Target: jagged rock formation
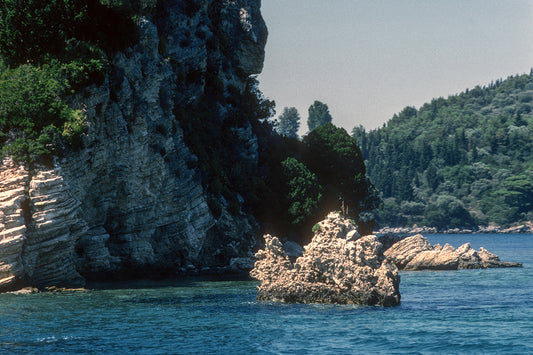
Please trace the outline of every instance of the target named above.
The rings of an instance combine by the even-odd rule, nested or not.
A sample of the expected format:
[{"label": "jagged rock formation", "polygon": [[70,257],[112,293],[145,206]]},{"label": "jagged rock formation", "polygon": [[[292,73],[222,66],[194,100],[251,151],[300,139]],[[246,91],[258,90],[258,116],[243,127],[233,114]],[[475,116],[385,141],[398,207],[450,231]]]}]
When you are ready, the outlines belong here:
[{"label": "jagged rock formation", "polygon": [[482,248],[478,251],[474,250],[468,242],[456,249],[448,244],[443,246],[439,245],[431,246],[427,239],[421,235],[416,235],[399,241],[391,246],[384,254],[390,261],[395,263],[400,270],[445,270],[468,269],[490,268],[507,267],[521,267],[521,263],[507,262],[500,261],[497,255],[493,254]]},{"label": "jagged rock formation", "polygon": [[[222,196],[208,196],[195,165],[198,159],[185,143],[181,126],[174,113],[181,106],[194,104],[215,82],[222,97],[245,90],[247,77],[262,70],[267,30],[260,15],[260,0],[213,1],[199,0],[193,3],[170,0],[157,7],[155,1],[142,1],[144,15],[138,18],[139,42],[133,46],[115,54],[110,60],[111,70],[103,85],[88,87],[71,99],[71,107],[84,110],[88,124],[81,148],[68,154],[52,168],[25,169],[6,160],[0,168],[0,288],[6,290],[22,286],[81,285],[89,278],[147,276],[154,277],[194,270],[215,270],[239,266],[238,259],[251,256],[256,225],[253,217],[238,211],[229,212],[228,203]],[[248,122],[233,128],[237,143],[230,148],[251,165],[257,164],[257,139]],[[213,106],[218,109],[216,125],[231,119],[228,108],[213,101]],[[220,210],[215,214],[207,203],[212,197]],[[195,120],[194,113],[186,113],[187,119]]]},{"label": "jagged rock formation", "polygon": [[278,238],[265,234],[265,249],[256,253],[257,260],[251,276],[261,281],[257,296],[259,300],[273,300],[285,302],[314,303],[344,303],[368,305],[396,306],[400,303],[399,280],[397,267],[384,259],[381,250],[382,246],[375,235],[361,237],[357,232],[356,226],[336,213],[330,213],[326,219],[319,223],[320,227],[309,244],[305,246],[302,256],[291,262]]}]

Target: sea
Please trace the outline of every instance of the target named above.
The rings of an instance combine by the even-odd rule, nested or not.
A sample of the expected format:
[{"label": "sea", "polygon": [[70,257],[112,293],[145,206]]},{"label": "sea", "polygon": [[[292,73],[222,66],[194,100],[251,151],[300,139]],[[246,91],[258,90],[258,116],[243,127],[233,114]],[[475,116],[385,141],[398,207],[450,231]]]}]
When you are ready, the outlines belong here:
[{"label": "sea", "polygon": [[533,235],[426,235],[431,243],[450,244],[457,247],[468,241],[477,249],[482,246],[499,256],[501,260],[524,263],[522,268],[473,270],[401,272],[401,306],[390,308],[367,306],[310,304],[285,304],[256,301],[256,281],[242,281],[192,279],[93,285],[88,290],[55,293],[16,294],[10,293],[0,294],[0,353],[4,354],[533,354]]}]

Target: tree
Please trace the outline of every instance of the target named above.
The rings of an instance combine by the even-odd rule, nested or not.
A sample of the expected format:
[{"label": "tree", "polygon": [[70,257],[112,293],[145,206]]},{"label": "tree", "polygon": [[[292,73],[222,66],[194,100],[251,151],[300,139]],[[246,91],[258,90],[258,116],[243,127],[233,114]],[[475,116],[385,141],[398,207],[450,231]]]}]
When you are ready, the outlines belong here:
[{"label": "tree", "polygon": [[307,135],[303,141],[306,147],[305,160],[310,169],[317,174],[320,182],[324,188],[324,210],[333,210],[344,209],[348,214],[357,219],[360,212],[371,210],[377,207],[380,202],[375,188],[366,176],[365,166],[361,152],[354,138],[349,135],[343,128],[337,128],[330,122],[317,128]]},{"label": "tree", "polygon": [[69,108],[67,103],[60,99],[70,87],[67,79],[62,75],[64,67],[57,65],[45,65],[38,67],[27,63],[10,70],[0,63],[0,145],[5,153],[20,161],[34,161],[41,157],[52,153],[56,154],[60,145],[58,139],[59,135],[63,138],[72,146],[78,141],[85,127],[85,118],[81,112]]},{"label": "tree", "polygon": [[288,213],[292,224],[298,224],[303,222],[315,212],[322,197],[321,192],[322,189],[315,174],[312,173],[305,165],[294,158],[288,158],[282,162],[283,173],[288,190],[286,198],[288,202]]},{"label": "tree", "polygon": [[56,74],[57,70],[47,65],[40,67],[29,65],[23,65],[13,69],[6,69],[0,73],[0,127],[4,131],[21,130],[28,134],[41,129],[48,124],[53,124],[59,127],[61,122],[61,116],[63,111],[68,109],[67,103],[56,99],[62,96],[67,84]]},{"label": "tree", "polygon": [[65,40],[72,38],[83,22],[87,21],[87,5],[80,1],[65,1],[61,0],[43,1],[29,0],[25,1],[15,0],[5,0],[0,7],[0,50],[0,54],[16,63],[23,63],[29,60],[41,59],[48,53],[58,54],[65,46]]},{"label": "tree", "polygon": [[516,207],[519,212],[527,213],[533,209],[533,178],[527,172],[519,175],[508,177],[510,178],[505,179],[500,189],[495,192],[497,194],[503,197],[505,203],[512,207]]},{"label": "tree", "polygon": [[309,131],[313,131],[316,128],[327,123],[331,123],[332,117],[329,112],[329,109],[327,105],[319,101],[314,101],[314,103],[309,107],[308,112],[309,114],[307,123],[308,125]]},{"label": "tree", "polygon": [[132,19],[121,12],[112,5],[106,6],[99,1],[79,0],[51,0],[47,1],[35,0],[2,0],[0,4],[0,55],[11,64],[34,63],[46,62],[51,57],[70,55],[75,57],[80,55],[75,45],[81,41],[89,43],[105,50],[113,50],[121,48],[130,43],[135,39],[136,32]]},{"label": "tree", "polygon": [[277,127],[278,133],[287,137],[292,138],[298,138],[298,131],[300,124],[300,117],[298,112],[296,108],[292,107],[285,107],[282,114],[279,117],[279,123]]},{"label": "tree", "polygon": [[462,201],[453,196],[447,195],[439,195],[436,200],[428,205],[425,212],[425,224],[428,225],[434,226],[440,229],[469,227],[476,225],[472,217],[466,208]]}]

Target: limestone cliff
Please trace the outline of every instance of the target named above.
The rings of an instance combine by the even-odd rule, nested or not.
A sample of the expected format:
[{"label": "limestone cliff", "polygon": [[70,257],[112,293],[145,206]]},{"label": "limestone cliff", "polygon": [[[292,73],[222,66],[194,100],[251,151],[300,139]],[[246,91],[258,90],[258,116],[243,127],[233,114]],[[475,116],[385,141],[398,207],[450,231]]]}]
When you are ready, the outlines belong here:
[{"label": "limestone cliff", "polygon": [[[254,241],[256,222],[252,216],[233,206],[220,194],[208,193],[199,168],[199,160],[184,138],[183,123],[199,120],[196,112],[183,109],[199,103],[212,105],[213,125],[228,125],[234,137],[227,148],[251,166],[258,165],[257,139],[249,121],[234,123],[228,97],[245,92],[248,77],[262,69],[267,31],[260,13],[260,0],[188,1],[144,1],[143,16],[137,17],[138,39],[136,44],[109,57],[110,69],[103,85],[87,87],[71,99],[71,106],[84,112],[88,123],[81,147],[66,154],[51,167],[19,167],[6,158],[0,168],[0,288],[6,290],[22,286],[83,285],[87,279],[105,276],[112,278],[144,276],[155,277],[195,270],[223,270],[235,259],[250,256]],[[181,118],[175,117],[179,109]]]}]

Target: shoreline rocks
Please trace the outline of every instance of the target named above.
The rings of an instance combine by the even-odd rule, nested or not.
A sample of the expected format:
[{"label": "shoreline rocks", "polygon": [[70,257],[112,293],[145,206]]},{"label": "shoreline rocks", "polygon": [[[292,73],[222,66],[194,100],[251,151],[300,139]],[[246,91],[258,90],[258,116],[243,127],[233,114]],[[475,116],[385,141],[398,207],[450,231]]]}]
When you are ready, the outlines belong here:
[{"label": "shoreline rocks", "polygon": [[370,235],[362,237],[358,234],[356,226],[336,213],[330,213],[327,218],[318,224],[320,228],[316,231],[311,242],[304,247],[303,254],[292,262],[284,249],[284,246],[276,236],[265,235],[265,249],[256,252],[256,265],[249,275],[262,282],[258,289],[257,299],[295,303],[332,303],[370,305],[397,306],[400,302],[399,284],[400,280],[397,267],[385,259],[382,253],[382,245],[376,236]]},{"label": "shoreline rocks", "polygon": [[489,252],[484,247],[477,251],[473,249],[469,243],[464,244],[456,249],[452,246],[448,244],[442,246],[438,244],[432,246],[426,238],[419,234],[414,236],[405,238],[397,242],[384,252],[384,255],[401,270],[446,270],[469,269],[495,268],[510,267],[523,267],[520,263],[500,261],[498,256]]},{"label": "shoreline rocks", "polygon": [[303,248],[302,254],[295,245],[286,246],[276,237],[268,234],[264,236],[266,247],[255,254],[256,262],[250,273],[251,277],[262,282],[258,287],[257,299],[261,301],[276,301],[288,303],[328,303],[395,306],[399,304],[401,299],[399,288],[400,277],[397,270],[447,270],[516,267],[522,267],[521,263],[501,261],[498,256],[482,248],[474,250],[469,242],[457,248],[447,244],[443,246],[437,244],[432,246],[426,238],[420,234],[409,237],[401,237],[390,234],[378,237],[374,235],[360,236],[356,226],[336,213],[330,213],[325,220],[319,222],[311,242]]},{"label": "shoreline rocks", "polygon": [[440,230],[434,227],[421,226],[405,227],[383,227],[373,233],[378,235],[389,234],[415,235],[418,234],[474,234],[472,233],[481,234],[533,234],[533,222],[527,222],[523,224],[506,228],[494,225],[484,226],[479,226],[473,229],[459,228],[455,228]]}]

